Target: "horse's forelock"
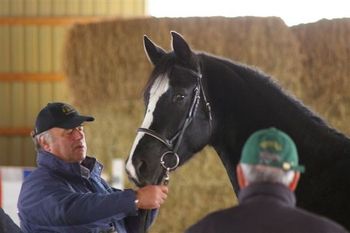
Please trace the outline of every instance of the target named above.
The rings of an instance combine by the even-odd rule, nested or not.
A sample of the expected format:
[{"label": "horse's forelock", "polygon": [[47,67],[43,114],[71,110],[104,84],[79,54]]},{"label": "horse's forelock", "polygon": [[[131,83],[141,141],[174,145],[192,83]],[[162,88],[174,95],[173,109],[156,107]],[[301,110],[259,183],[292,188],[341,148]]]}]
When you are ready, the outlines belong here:
[{"label": "horse's forelock", "polygon": [[162,78],[166,77],[169,71],[174,64],[175,60],[174,62],[173,56],[170,56],[168,53],[164,58],[160,60],[160,61],[157,65],[153,70],[145,86],[144,91],[144,99],[146,104],[148,101],[149,93],[151,89],[153,84],[158,78]]},{"label": "horse's forelock", "polygon": [[185,62],[178,59],[174,53],[175,52],[170,52],[161,59],[157,65],[153,70],[150,76],[148,81],[145,86],[144,93],[144,98],[146,103],[147,101],[150,89],[155,80],[160,77],[165,77],[169,74],[173,67],[177,65],[188,69],[196,72],[200,72],[199,67],[199,58],[197,54],[193,53],[190,60]]}]

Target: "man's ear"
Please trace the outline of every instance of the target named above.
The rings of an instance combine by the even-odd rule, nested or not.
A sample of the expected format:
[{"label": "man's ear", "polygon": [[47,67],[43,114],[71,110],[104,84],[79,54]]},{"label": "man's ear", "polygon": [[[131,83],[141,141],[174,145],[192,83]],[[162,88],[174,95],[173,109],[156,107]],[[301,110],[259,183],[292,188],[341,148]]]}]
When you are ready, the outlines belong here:
[{"label": "man's ear", "polygon": [[240,188],[243,188],[247,186],[248,184],[248,183],[244,175],[242,168],[240,164],[238,164],[236,168],[236,172],[238,181]]},{"label": "man's ear", "polygon": [[296,188],[300,177],[300,172],[295,172],[293,179],[289,185],[289,189],[292,191],[295,191]]},{"label": "man's ear", "polygon": [[45,137],[41,136],[39,136],[38,143],[40,144],[41,148],[42,148],[46,151],[50,152],[50,145],[48,141],[47,141]]}]

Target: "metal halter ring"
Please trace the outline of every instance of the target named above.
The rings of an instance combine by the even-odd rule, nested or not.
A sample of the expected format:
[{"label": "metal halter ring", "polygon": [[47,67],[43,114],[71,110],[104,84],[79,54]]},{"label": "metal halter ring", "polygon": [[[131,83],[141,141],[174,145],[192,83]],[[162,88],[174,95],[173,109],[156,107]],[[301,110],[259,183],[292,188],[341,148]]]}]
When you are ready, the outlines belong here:
[{"label": "metal halter ring", "polygon": [[[165,152],[162,156],[161,155],[160,162],[161,164],[164,169],[169,170],[167,171],[173,170],[177,168],[179,164],[179,157],[177,153],[170,151]],[[165,158],[168,154],[168,156],[170,155],[174,155],[176,159],[176,161],[175,165],[171,167],[167,167],[166,165]]]}]

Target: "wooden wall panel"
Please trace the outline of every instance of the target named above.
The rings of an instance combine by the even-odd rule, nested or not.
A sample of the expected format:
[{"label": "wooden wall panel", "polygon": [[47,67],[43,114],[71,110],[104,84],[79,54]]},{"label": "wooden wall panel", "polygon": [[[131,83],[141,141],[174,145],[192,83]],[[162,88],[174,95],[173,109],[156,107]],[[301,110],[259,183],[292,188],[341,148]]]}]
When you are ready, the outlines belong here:
[{"label": "wooden wall panel", "polygon": [[52,15],[57,16],[62,16],[66,15],[66,10],[68,5],[67,1],[61,0],[63,1],[53,1],[52,4]]},{"label": "wooden wall panel", "polygon": [[38,0],[25,0],[24,5],[24,7],[25,11],[24,16],[37,16],[38,14]]},{"label": "wooden wall panel", "polygon": [[65,82],[56,82],[54,83],[53,84],[53,99],[60,102],[65,102],[65,101],[69,102],[70,98],[69,96],[68,89]]},{"label": "wooden wall panel", "polygon": [[24,72],[35,73],[39,72],[39,53],[38,55],[39,47],[39,35],[38,33],[39,31],[37,26],[26,26],[25,29],[25,33],[24,54],[23,56],[25,60],[25,67]]},{"label": "wooden wall panel", "polygon": [[123,15],[129,17],[127,16],[132,16],[134,14],[135,8],[134,9],[135,5],[135,0],[131,0],[127,2],[123,1],[122,8]]},{"label": "wooden wall panel", "polygon": [[1,50],[0,57],[0,72],[8,72],[10,68],[10,59],[11,49],[9,45],[10,45],[10,26],[9,26],[3,25],[5,26],[0,26],[0,52]]},{"label": "wooden wall panel", "polygon": [[24,111],[25,110],[24,103],[25,98],[24,93],[24,85],[26,85],[22,82],[13,82],[11,87],[10,108],[10,112],[11,122],[10,126],[13,127],[20,126],[24,126],[24,125],[26,114]]},{"label": "wooden wall panel", "polygon": [[[85,15],[94,15],[94,6],[95,8],[93,0],[86,0],[83,5],[80,2],[80,15],[84,16]],[[101,2],[103,2],[102,0]],[[98,7],[99,9],[99,6]]]},{"label": "wooden wall panel", "polygon": [[52,72],[52,27],[48,26],[41,26],[39,30],[39,58],[40,56],[39,65],[39,71],[44,73],[48,73]]},{"label": "wooden wall panel", "polygon": [[107,11],[107,15],[116,15],[121,16],[123,15],[122,4],[122,0],[116,0],[114,1],[109,3]]},{"label": "wooden wall panel", "polygon": [[53,84],[50,82],[44,82],[40,84],[40,97],[39,101],[41,102],[38,104],[42,107],[46,106],[47,103],[50,102],[54,101],[53,96]]},{"label": "wooden wall panel", "polygon": [[52,15],[52,1],[50,0],[38,0],[38,4],[37,2],[38,8],[38,15],[41,16],[47,16]]},{"label": "wooden wall panel", "polygon": [[10,126],[11,122],[10,108],[11,86],[11,84],[9,83],[0,83],[0,96],[1,94],[0,103],[0,127],[5,127]]},{"label": "wooden wall panel", "polygon": [[9,165],[9,159],[11,154],[9,153],[10,143],[10,138],[8,137],[0,136],[0,151],[1,149],[0,164],[3,165]]},{"label": "wooden wall panel", "polygon": [[72,16],[143,16],[145,13],[145,0],[0,0],[0,16]]},{"label": "wooden wall panel", "polygon": [[22,26],[14,26],[10,28],[10,46],[9,46],[11,50],[10,57],[10,71],[13,72],[20,72],[24,70],[24,27]]},{"label": "wooden wall panel", "polygon": [[10,138],[10,142],[9,155],[11,155],[9,158],[9,166],[18,166],[22,164],[22,143],[23,137],[16,136]]},{"label": "wooden wall panel", "polygon": [[66,13],[67,16],[80,15],[80,0],[71,0],[71,2],[70,0],[68,4],[67,2]]},{"label": "wooden wall panel", "polygon": [[36,153],[33,146],[33,142],[31,138],[32,137],[25,137],[23,140],[23,149],[24,151],[22,155],[22,160],[23,164],[31,164],[34,166],[36,163],[36,159],[35,155]]},{"label": "wooden wall panel", "polygon": [[25,95],[26,97],[24,101],[26,116],[25,120],[24,125],[25,126],[32,128],[34,124],[33,119],[35,119],[41,107],[40,104],[40,83],[34,82],[29,82],[25,84]]},{"label": "wooden wall panel", "polygon": [[10,15],[15,16],[19,16],[24,15],[24,0],[11,0],[9,1],[10,5]]},{"label": "wooden wall panel", "polygon": [[93,15],[101,16],[109,14],[108,13],[108,0],[102,0],[100,3],[99,7],[95,8],[93,9],[95,9],[93,13]]},{"label": "wooden wall panel", "polygon": [[6,16],[10,10],[8,9],[10,9],[10,5],[9,0],[0,0],[0,16]]},{"label": "wooden wall panel", "polygon": [[53,36],[52,41],[53,41],[53,45],[52,58],[53,58],[52,69],[53,72],[61,72],[62,68],[61,66],[62,60],[62,46],[64,42],[65,38],[66,27],[60,26],[59,26],[52,28],[53,32],[52,31]]}]

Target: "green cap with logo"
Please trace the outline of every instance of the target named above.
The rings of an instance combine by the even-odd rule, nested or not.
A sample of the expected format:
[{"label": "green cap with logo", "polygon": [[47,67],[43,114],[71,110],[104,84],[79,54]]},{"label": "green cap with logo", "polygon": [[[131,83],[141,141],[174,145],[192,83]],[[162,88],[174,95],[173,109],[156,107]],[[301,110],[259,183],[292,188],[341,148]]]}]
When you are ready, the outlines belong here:
[{"label": "green cap with logo", "polygon": [[298,164],[298,155],[297,150],[295,144],[291,138],[285,133],[277,129],[272,127],[267,129],[260,130],[252,134],[248,139],[244,145],[240,162],[245,164],[258,165],[262,165],[275,167],[287,171],[292,170],[300,172],[304,172],[305,170],[304,166]]}]

